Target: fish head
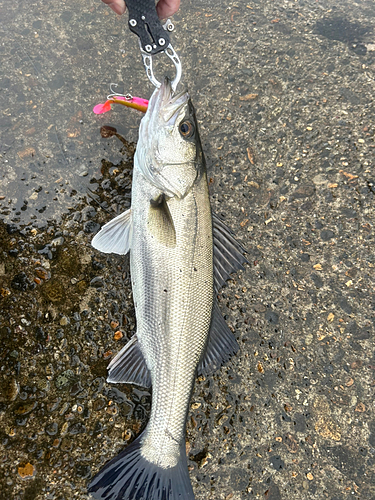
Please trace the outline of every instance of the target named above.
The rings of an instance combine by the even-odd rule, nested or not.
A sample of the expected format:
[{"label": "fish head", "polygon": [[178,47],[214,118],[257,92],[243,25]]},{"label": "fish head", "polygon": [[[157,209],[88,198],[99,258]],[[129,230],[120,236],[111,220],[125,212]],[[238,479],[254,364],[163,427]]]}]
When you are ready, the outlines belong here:
[{"label": "fish head", "polygon": [[156,89],[150,99],[147,111],[141,122],[135,160],[136,165],[147,179],[158,189],[167,196],[182,198],[187,194],[202,171],[205,167],[194,108],[191,102],[188,92],[184,91],[176,94],[172,90],[170,80],[166,78],[160,88]]}]

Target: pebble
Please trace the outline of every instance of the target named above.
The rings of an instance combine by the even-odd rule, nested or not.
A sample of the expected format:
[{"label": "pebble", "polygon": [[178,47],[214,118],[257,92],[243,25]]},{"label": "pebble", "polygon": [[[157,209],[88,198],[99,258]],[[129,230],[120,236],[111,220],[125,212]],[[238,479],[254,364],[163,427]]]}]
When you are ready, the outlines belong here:
[{"label": "pebble", "polygon": [[86,464],[78,464],[75,469],[76,471],[77,476],[82,478],[85,479],[90,478],[91,476],[91,469],[90,465]]},{"label": "pebble", "polygon": [[313,335],[311,334],[307,334],[305,337],[305,345],[310,345],[313,341]]},{"label": "pebble", "polygon": [[323,230],[320,232],[320,236],[323,241],[328,241],[334,237],[335,235],[335,233],[333,231],[329,230]]},{"label": "pebble", "polygon": [[51,241],[51,245],[54,247],[60,246],[64,243],[64,239],[61,235],[60,237],[58,237]]},{"label": "pebble", "polygon": [[8,288],[4,287],[0,289],[0,294],[2,297],[6,297],[11,294],[11,292]]},{"label": "pebble", "polygon": [[94,278],[90,281],[90,286],[95,287],[95,288],[102,287],[104,284],[103,278],[98,276]]},{"label": "pebble", "polygon": [[16,425],[21,427],[25,427],[28,422],[28,417],[26,416],[22,416],[24,417],[19,417],[15,419],[15,421]]},{"label": "pebble", "polygon": [[73,371],[68,369],[62,373],[56,378],[55,383],[57,389],[61,389],[69,385],[75,378],[74,372]]},{"label": "pebble", "polygon": [[283,469],[285,464],[281,457],[282,456],[276,455],[271,457],[270,458],[270,464],[274,469],[279,470]]},{"label": "pebble", "polygon": [[258,303],[254,305],[254,311],[257,312],[266,312],[267,309],[266,308],[263,304],[259,303]]},{"label": "pebble", "polygon": [[52,378],[54,374],[54,369],[52,364],[50,362],[45,368],[45,372],[49,380],[52,379]]},{"label": "pebble", "polygon": [[230,480],[231,488],[236,492],[244,491],[249,483],[249,478],[248,471],[244,468],[235,468],[231,470],[230,476]]},{"label": "pebble", "polygon": [[22,466],[20,465],[18,468],[18,474],[23,478],[29,477],[33,477],[35,475],[36,471],[35,467],[30,463],[29,462]]},{"label": "pebble", "polygon": [[[69,423],[67,422],[65,422],[62,427],[61,431],[61,435],[67,434],[66,433],[68,429],[69,425]],[[60,414],[62,414],[61,411]]]},{"label": "pebble", "polygon": [[19,393],[19,385],[16,380],[15,378],[5,378],[0,384],[0,402],[10,402],[14,401]]},{"label": "pebble", "polygon": [[54,448],[58,448],[58,447],[60,444],[61,440],[58,438],[57,438],[53,441],[52,445]]},{"label": "pebble", "polygon": [[279,314],[274,311],[270,309],[268,309],[265,315],[265,319],[269,322],[273,324],[278,324],[279,320]]},{"label": "pebble", "polygon": [[56,400],[51,402],[47,404],[47,410],[52,413],[53,412],[58,408],[61,402],[61,398],[57,398]]},{"label": "pebble", "polygon": [[119,330],[114,333],[114,337],[113,337],[116,341],[121,339],[123,337],[123,333]]},{"label": "pebble", "polygon": [[18,226],[15,224],[10,223],[12,224],[8,224],[6,225],[6,229],[8,233],[8,234],[12,234],[18,231]]},{"label": "pebble", "polygon": [[100,398],[96,400],[95,400],[93,404],[93,410],[96,411],[100,411],[103,407],[104,409],[105,404],[105,400],[101,398]]},{"label": "pebble", "polygon": [[81,212],[82,217],[82,221],[87,221],[87,220],[92,218],[96,215],[96,211],[95,208],[89,205],[90,206],[85,207]]},{"label": "pebble", "polygon": [[35,401],[28,401],[28,402],[20,404],[15,411],[15,414],[20,415],[24,415],[28,414],[33,411],[36,407],[37,406],[37,402]]},{"label": "pebble", "polygon": [[100,229],[101,228],[100,224],[97,223],[91,220],[84,223],[83,230],[85,233],[97,233]]},{"label": "pebble", "polygon": [[326,414],[319,417],[315,425],[315,429],[322,437],[326,439],[330,439],[336,441],[341,441],[341,435],[339,427],[332,421],[329,414]]},{"label": "pebble", "polygon": [[27,291],[31,284],[25,272],[21,272],[14,276],[14,277],[12,281],[11,282],[11,287],[16,290],[21,291]]},{"label": "pebble", "polygon": [[86,433],[86,429],[85,425],[80,422],[76,422],[69,427],[69,433],[72,435],[74,435]]},{"label": "pebble", "polygon": [[49,244],[47,244],[43,249],[39,250],[38,251],[39,254],[42,255],[51,260],[53,257],[51,250],[51,245]]},{"label": "pebble", "polygon": [[330,322],[332,322],[334,319],[335,315],[333,313],[329,313],[327,317],[327,321]]},{"label": "pebble", "polygon": [[48,435],[52,436],[57,434],[58,430],[58,424],[55,422],[52,423],[46,426],[45,430]]},{"label": "pebble", "polygon": [[69,451],[72,449],[73,445],[70,439],[66,437],[64,437],[61,442],[61,450],[65,452]]}]

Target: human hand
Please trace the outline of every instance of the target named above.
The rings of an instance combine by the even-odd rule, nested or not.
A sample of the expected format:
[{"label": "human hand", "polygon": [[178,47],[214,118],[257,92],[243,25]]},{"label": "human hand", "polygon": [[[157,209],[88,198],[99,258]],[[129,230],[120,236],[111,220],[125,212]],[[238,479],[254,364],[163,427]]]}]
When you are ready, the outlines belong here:
[{"label": "human hand", "polygon": [[[179,8],[180,4],[180,0],[159,0],[156,7],[157,12],[160,19],[164,19],[168,17],[173,15]],[[117,14],[121,15],[126,11],[126,6],[124,0],[101,0],[106,4]]]}]

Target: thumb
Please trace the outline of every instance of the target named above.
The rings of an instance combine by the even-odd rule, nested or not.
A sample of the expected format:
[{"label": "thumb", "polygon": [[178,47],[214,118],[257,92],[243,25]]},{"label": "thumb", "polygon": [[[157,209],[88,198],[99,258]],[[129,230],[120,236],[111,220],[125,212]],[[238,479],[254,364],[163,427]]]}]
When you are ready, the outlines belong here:
[{"label": "thumb", "polygon": [[116,13],[120,15],[121,15],[125,12],[126,8],[126,6],[124,0],[101,0],[106,4]]}]

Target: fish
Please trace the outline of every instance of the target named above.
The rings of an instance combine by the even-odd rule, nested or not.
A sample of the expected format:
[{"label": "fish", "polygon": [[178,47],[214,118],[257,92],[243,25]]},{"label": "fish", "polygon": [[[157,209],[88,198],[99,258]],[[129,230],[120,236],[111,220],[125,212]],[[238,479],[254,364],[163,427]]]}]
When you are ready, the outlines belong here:
[{"label": "fish", "polygon": [[195,111],[188,92],[173,93],[170,81],[166,79],[152,95],[146,113],[141,121],[135,155],[130,209],[105,224],[92,240],[93,247],[102,252],[124,255],[130,252],[130,269],[137,327],[136,333],[108,365],[108,382],[134,384],[152,389],[152,401],[149,421],[143,432],[129,445],[99,471],[88,486],[88,491],[95,499],[112,500],[195,500],[188,472],[185,437],[187,416],[196,377],[200,375],[208,376],[228,361],[237,351],[239,346],[233,333],[227,325],[218,307],[217,293],[232,273],[245,268],[245,251],[222,220],[211,212],[205,157],[202,148]]}]

